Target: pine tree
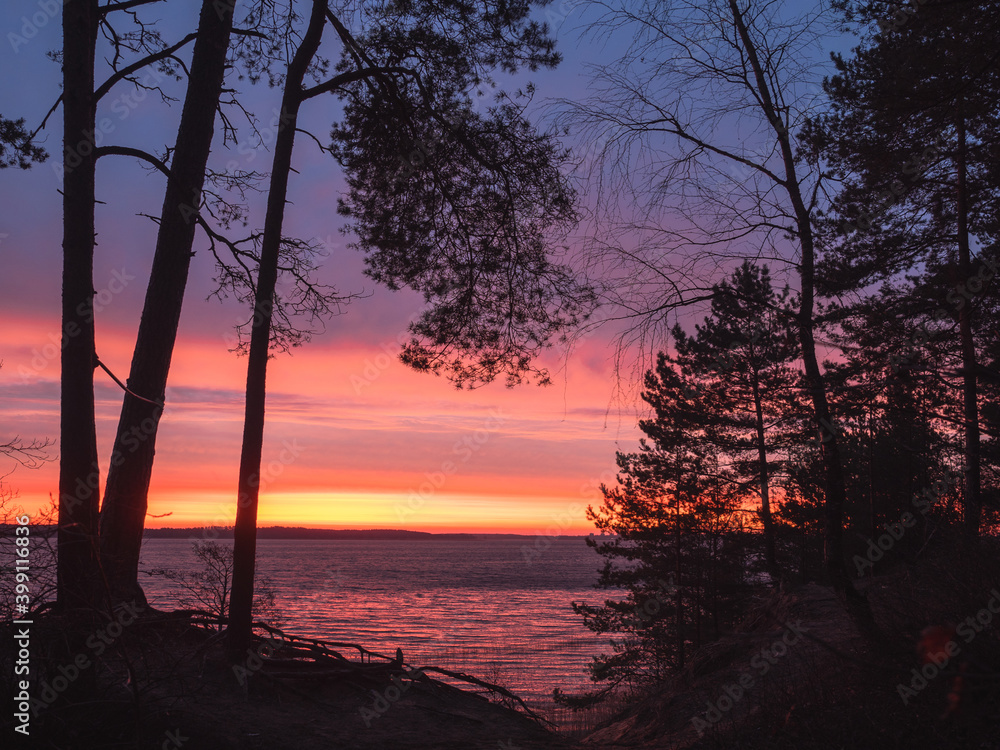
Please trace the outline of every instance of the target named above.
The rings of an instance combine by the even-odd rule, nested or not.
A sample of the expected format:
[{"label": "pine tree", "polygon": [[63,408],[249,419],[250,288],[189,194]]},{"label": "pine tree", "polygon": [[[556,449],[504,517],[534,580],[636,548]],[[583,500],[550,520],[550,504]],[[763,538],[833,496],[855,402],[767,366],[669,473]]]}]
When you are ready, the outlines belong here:
[{"label": "pine tree", "polygon": [[995,3],[930,0],[901,24],[885,20],[879,3],[845,3],[849,19],[861,23],[866,34],[850,59],[835,55],[838,74],[825,82],[834,111],[807,126],[810,147],[823,154],[843,182],[830,226],[834,231],[823,274],[830,292],[865,288],[875,282],[914,273],[939,287],[921,315],[955,328],[961,367],[935,374],[949,379],[961,397],[966,481],[964,504],[965,527],[971,537],[979,531],[981,509],[981,450],[976,335],[979,301],[966,296],[983,272],[982,254],[973,251],[997,240],[996,206],[1000,193],[997,168],[1000,82],[1000,60],[995,51],[1000,12]]},{"label": "pine tree", "polygon": [[787,287],[779,293],[773,289],[768,268],[745,261],[730,277],[714,287],[710,314],[697,326],[694,336],[687,336],[678,325],[673,331],[677,352],[675,360],[682,371],[698,380],[698,388],[710,390],[716,407],[702,415],[712,443],[723,453],[741,492],[756,491],[759,497],[765,561],[773,576],[778,572],[772,502],[773,474],[780,469],[775,462],[775,451],[789,440],[787,430],[796,415],[800,418],[806,413],[799,373],[791,366],[798,358],[798,345],[795,333],[794,304]]},{"label": "pine tree", "polygon": [[645,375],[643,397],[656,416],[638,423],[645,436],[637,453],[618,453],[619,487],[602,486],[603,502],[599,508],[588,508],[588,515],[603,536],[586,540],[606,561],[596,587],[625,590],[624,599],[607,599],[602,606],[572,603],[589,629],[602,634],[614,634],[613,653],[596,656],[591,664],[591,679],[607,685],[583,697],[570,698],[557,692],[557,699],[574,706],[602,698],[615,689],[655,681],[682,668],[693,649],[717,637],[732,621],[746,581],[746,539],[732,478],[726,475],[701,418],[708,403],[704,394],[661,353],[655,370]]}]

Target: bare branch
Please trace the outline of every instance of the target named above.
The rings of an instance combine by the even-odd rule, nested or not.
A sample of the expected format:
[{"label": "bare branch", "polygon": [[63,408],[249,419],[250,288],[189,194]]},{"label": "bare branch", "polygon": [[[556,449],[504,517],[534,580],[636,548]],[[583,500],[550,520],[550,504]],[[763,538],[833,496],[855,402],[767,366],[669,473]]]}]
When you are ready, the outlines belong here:
[{"label": "bare branch", "polygon": [[14,460],[27,468],[36,469],[55,458],[48,453],[48,449],[56,443],[51,439],[32,439],[28,441],[23,440],[18,436],[14,436],[12,439],[0,445],[0,454]]},{"label": "bare branch", "polygon": [[98,12],[101,17],[105,16],[111,12],[127,10],[132,8],[166,1],[164,0],[121,0],[120,2],[110,3],[99,8]]},{"label": "bare branch", "polygon": [[133,63],[118,71],[95,90],[95,100],[99,100],[110,91],[113,86],[123,80],[127,79],[133,73],[150,64],[172,57],[180,49],[197,38],[197,33],[190,33],[177,43],[145,57]]},{"label": "bare branch", "polygon": [[323,93],[333,91],[348,84],[367,78],[379,77],[389,73],[393,73],[416,76],[415,72],[407,68],[394,66],[367,68],[343,73],[323,83],[304,90],[301,95],[301,100],[307,100]]},{"label": "bare branch", "polygon": [[37,135],[45,126],[49,118],[55,111],[57,109],[63,98],[61,93],[44,117],[41,123],[36,130],[32,132],[28,139],[31,143]]}]

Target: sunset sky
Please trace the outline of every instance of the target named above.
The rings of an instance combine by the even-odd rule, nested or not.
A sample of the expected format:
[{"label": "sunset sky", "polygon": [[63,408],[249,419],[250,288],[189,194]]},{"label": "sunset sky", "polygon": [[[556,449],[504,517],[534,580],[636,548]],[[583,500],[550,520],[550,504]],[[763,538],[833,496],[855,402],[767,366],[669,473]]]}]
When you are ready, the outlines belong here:
[{"label": "sunset sky", "polygon": [[[412,292],[391,293],[362,276],[361,254],[347,248],[334,205],[344,183],[336,164],[303,137],[297,143],[285,233],[322,240],[329,251],[321,277],[344,292],[369,293],[326,322],[326,331],[301,348],[270,362],[260,525],[570,534],[591,532],[584,508],[598,498],[596,486],[613,478],[615,449],[636,449],[638,404],[616,398],[607,329],[584,341],[567,360],[565,350],[553,349],[545,362],[554,370],[552,386],[506,389],[500,382],[474,391],[458,391],[444,379],[407,370],[396,360],[397,340],[421,302]],[[246,360],[230,353],[234,324],[246,315],[234,301],[209,300],[214,266],[199,232],[158,438],[150,507],[147,526],[229,525],[234,515]],[[0,305],[4,323],[0,333],[2,438],[58,437],[58,411],[61,209],[55,170],[61,143],[61,113],[50,119],[45,144],[51,159],[28,172],[0,171],[3,211],[0,217]],[[98,242],[96,268],[98,355],[123,381],[127,376],[155,239],[155,225],[139,213],[159,214],[164,180],[129,159],[110,157],[98,166]],[[44,55],[61,44],[58,15],[41,25],[26,45],[10,40],[42,6],[35,2],[10,2],[0,12],[3,114],[36,126],[59,94],[59,67]],[[173,142],[180,104],[168,109],[152,94],[137,102],[132,89],[123,87],[105,98],[97,118],[111,121],[106,141],[158,150]],[[577,45],[579,20],[571,12],[555,29],[566,59],[558,70],[534,73],[539,99],[556,94],[567,96],[585,90],[585,64],[614,49]],[[19,494],[18,503],[33,511],[57,491],[57,461],[36,470],[17,468],[6,480]],[[105,473],[123,393],[101,370],[96,375],[102,469]],[[224,153],[220,143],[212,158],[217,168],[236,157],[242,167],[268,171],[271,154],[249,150]],[[172,1],[161,14],[166,32],[195,22],[197,3]],[[332,96],[303,111],[312,130],[323,137],[337,111]],[[261,114],[277,106],[281,91],[245,85],[247,101]]]}]

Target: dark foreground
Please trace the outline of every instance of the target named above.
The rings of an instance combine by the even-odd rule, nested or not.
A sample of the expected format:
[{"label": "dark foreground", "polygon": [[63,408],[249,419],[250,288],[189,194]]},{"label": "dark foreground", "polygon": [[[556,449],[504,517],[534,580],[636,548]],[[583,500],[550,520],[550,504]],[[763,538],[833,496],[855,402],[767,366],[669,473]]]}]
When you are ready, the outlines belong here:
[{"label": "dark foreground", "polygon": [[[463,690],[439,680],[440,671],[354,650],[346,644],[321,644],[274,633],[255,644],[263,659],[251,655],[235,673],[225,657],[223,638],[190,613],[144,613],[99,654],[72,680],[55,681],[74,660],[67,623],[51,613],[37,617],[33,633],[33,667],[63,691],[32,720],[29,742],[14,733],[10,707],[0,716],[1,747],[79,749],[104,748],[240,750],[383,749],[528,750],[536,748],[790,749],[795,750],[965,748],[1000,750],[1000,597],[995,560],[963,565],[942,558],[869,580],[864,586],[882,634],[876,643],[862,638],[832,591],[815,583],[761,590],[737,631],[699,651],[681,674],[629,700],[619,716],[577,741],[523,714],[512,697],[471,683]],[[927,666],[927,633],[951,632],[960,650],[922,684],[915,674]],[[14,706],[12,631],[6,624],[0,649],[5,706]],[[978,630],[961,629],[963,613],[979,619]]]}]

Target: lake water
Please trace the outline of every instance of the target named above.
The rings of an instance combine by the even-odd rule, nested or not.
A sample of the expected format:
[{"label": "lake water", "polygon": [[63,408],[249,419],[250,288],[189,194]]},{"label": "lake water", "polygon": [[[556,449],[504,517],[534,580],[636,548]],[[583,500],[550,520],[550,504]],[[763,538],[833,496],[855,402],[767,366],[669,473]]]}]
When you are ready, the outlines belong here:
[{"label": "lake water", "polygon": [[[602,559],[578,537],[549,538],[533,556],[524,551],[535,548],[536,537],[486,537],[411,540],[259,540],[258,545],[258,574],[272,579],[282,628],[291,634],[327,640],[351,642],[390,656],[402,647],[405,661],[413,666],[432,665],[467,673],[503,685],[524,697],[529,704],[552,716],[551,692],[556,686],[573,693],[592,686],[585,671],[592,655],[608,649],[607,639],[595,637],[570,608],[570,601],[598,603],[609,593],[592,588]],[[186,574],[201,568],[190,539],[145,539],[140,571],[166,567]],[[177,607],[177,585],[167,579],[139,574],[152,606]]]}]

